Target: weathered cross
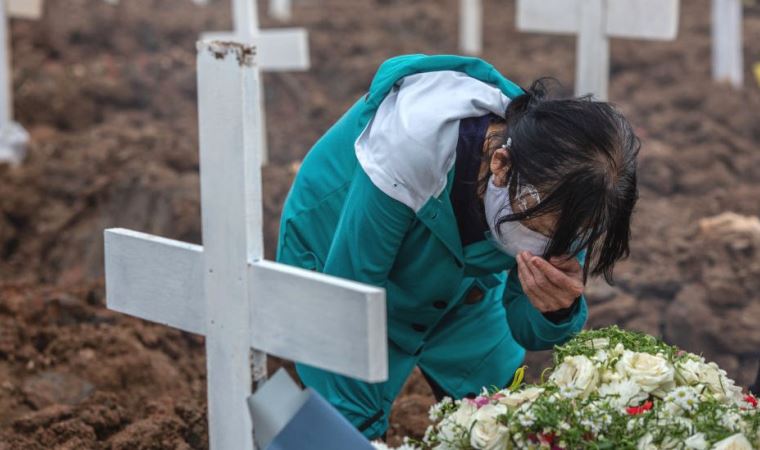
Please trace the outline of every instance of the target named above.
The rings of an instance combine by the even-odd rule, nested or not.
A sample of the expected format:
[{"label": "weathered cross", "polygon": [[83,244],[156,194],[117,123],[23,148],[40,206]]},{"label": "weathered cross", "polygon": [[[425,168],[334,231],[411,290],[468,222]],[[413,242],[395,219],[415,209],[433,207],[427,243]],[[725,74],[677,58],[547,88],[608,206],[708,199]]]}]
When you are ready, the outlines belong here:
[{"label": "weathered cross", "polygon": [[29,19],[38,19],[42,13],[42,0],[0,0],[0,47],[0,160],[17,164],[23,160],[28,139],[28,134],[21,125],[13,120],[13,88],[10,44],[9,17]]},{"label": "weathered cross", "polygon": [[110,309],[206,336],[206,346],[210,447],[214,450],[253,449],[250,418],[245,404],[253,386],[266,378],[266,353],[375,383],[387,379],[387,352],[385,290],[265,260],[263,254],[261,179],[257,137],[261,131],[258,104],[259,88],[255,47],[240,44],[203,42],[198,44],[198,71],[201,195],[203,247],[124,229],[105,230],[106,303]]},{"label": "weathered cross", "polygon": [[609,69],[609,38],[615,37],[622,38],[672,40],[677,36],[680,0],[517,0],[517,26],[520,30],[566,34],[578,34],[576,56],[576,82],[575,91],[577,95],[594,94],[598,99],[606,100],[608,95]]},{"label": "weathered cross", "polygon": [[[304,28],[280,28],[268,30],[260,30],[256,0],[232,0],[233,4],[234,32],[230,33],[204,33],[203,40],[234,41],[254,45],[258,52],[258,67],[265,71],[281,71],[308,70],[310,66],[308,35]],[[265,165],[268,161],[268,154],[266,138],[266,126],[264,110],[264,98],[262,94],[260,101],[261,119],[263,131],[259,137],[259,148],[262,153],[261,162]],[[263,93],[263,85],[259,88]],[[259,83],[263,80],[259,76]]]},{"label": "weathered cross", "polygon": [[482,23],[483,12],[482,7],[482,0],[460,0],[460,17],[459,36],[460,48],[463,53],[474,55],[478,55],[482,53],[483,46]]},{"label": "weathered cross", "polygon": [[744,70],[743,65],[742,33],[743,29],[742,18],[742,0],[712,0],[712,73],[714,80],[722,82],[729,82],[736,87],[741,87],[743,83]]}]

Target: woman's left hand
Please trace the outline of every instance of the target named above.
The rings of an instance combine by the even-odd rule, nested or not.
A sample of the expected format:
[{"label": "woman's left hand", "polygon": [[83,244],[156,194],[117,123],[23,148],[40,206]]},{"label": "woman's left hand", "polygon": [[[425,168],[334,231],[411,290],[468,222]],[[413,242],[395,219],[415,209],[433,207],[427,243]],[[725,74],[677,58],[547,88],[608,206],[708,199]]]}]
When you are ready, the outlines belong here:
[{"label": "woman's left hand", "polygon": [[517,256],[518,272],[518,277],[521,283],[523,290],[535,308],[544,313],[560,310],[572,306],[576,299],[583,294],[584,287],[582,269],[576,258],[552,258],[548,261],[539,256],[535,256],[527,252],[522,252]]}]

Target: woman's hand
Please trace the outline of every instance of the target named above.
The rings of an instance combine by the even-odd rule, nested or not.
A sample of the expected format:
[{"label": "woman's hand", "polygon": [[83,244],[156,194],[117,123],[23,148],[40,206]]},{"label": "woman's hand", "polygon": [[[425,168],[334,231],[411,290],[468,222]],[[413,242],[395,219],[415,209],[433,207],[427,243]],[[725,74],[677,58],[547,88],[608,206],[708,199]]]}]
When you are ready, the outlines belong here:
[{"label": "woman's hand", "polygon": [[583,282],[582,269],[577,259],[572,257],[567,259],[552,257],[549,262],[539,256],[535,256],[527,252],[521,252],[517,258],[519,280],[525,293],[534,307],[543,313],[555,311],[570,307],[583,292],[584,288]]}]

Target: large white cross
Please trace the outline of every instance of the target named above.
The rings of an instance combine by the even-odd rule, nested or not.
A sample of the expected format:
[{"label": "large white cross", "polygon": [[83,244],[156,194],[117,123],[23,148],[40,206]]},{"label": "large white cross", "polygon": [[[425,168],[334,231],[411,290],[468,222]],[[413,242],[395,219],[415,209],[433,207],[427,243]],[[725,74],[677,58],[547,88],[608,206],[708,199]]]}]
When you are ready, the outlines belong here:
[{"label": "large white cross", "polygon": [[744,70],[743,65],[742,33],[743,29],[742,18],[742,0],[712,0],[712,73],[714,80],[722,82],[729,82],[736,87],[741,87],[743,83]]},{"label": "large white cross", "polygon": [[608,95],[609,69],[609,38],[616,37],[621,38],[671,40],[677,36],[679,13],[679,0],[517,0],[517,26],[519,30],[566,34],[577,34],[576,69],[576,82],[575,91],[577,95],[594,94],[599,100],[606,100]]},{"label": "large white cross", "polygon": [[482,54],[483,46],[482,16],[483,18],[482,0],[460,0],[460,7],[459,38],[460,48],[463,53],[474,55]]},{"label": "large white cross", "polygon": [[[302,28],[281,28],[266,30],[260,30],[256,0],[232,0],[234,25],[234,32],[221,32],[204,33],[203,39],[241,42],[254,45],[259,53],[258,57],[259,67],[265,71],[289,71],[308,70],[310,66],[308,39],[307,31]],[[262,153],[261,162],[265,165],[268,161],[268,154],[266,138],[266,124],[264,110],[264,98],[262,94],[260,102],[262,128],[263,132],[259,137],[259,148]],[[259,83],[263,80],[259,76]],[[260,86],[262,93],[264,86]]]},{"label": "large white cross", "polygon": [[[210,446],[212,450],[237,450],[253,448],[250,419],[245,403],[253,385],[266,378],[266,353],[371,382],[387,379],[387,350],[385,290],[265,260],[263,259],[261,179],[258,146],[260,129],[258,102],[259,92],[256,48],[240,44],[203,42],[198,44],[198,72],[201,194],[203,247],[124,229],[105,230],[106,303],[110,309],[206,336],[206,345]],[[248,357],[253,347],[253,361]]]},{"label": "large white cross", "polygon": [[18,164],[23,160],[29,136],[22,126],[13,120],[13,89],[9,21],[10,17],[29,19],[38,19],[42,13],[42,0],[0,0],[0,56],[0,161]]}]

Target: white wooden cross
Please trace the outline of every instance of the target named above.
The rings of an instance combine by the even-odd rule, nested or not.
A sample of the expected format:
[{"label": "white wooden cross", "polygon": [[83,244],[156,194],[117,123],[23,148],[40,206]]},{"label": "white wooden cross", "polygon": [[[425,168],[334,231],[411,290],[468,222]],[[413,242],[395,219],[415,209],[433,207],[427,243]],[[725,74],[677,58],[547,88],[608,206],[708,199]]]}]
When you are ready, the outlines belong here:
[{"label": "white wooden cross", "polygon": [[[105,230],[106,303],[110,309],[206,336],[206,345],[210,446],[212,450],[253,449],[250,418],[245,404],[253,385],[266,378],[266,353],[371,382],[379,382],[387,379],[387,350],[385,290],[265,260],[263,256],[261,177],[257,146],[260,127],[258,103],[259,89],[255,47],[241,44],[204,41],[198,44],[198,71],[201,195],[203,247],[124,229]],[[253,360],[248,356],[253,347]]]},{"label": "white wooden cross", "polygon": [[720,82],[729,82],[737,88],[743,86],[744,69],[743,64],[742,33],[743,29],[742,18],[742,0],[712,0],[712,69],[713,79]]},{"label": "white wooden cross", "polygon": [[576,84],[575,91],[577,95],[593,94],[600,100],[607,100],[609,76],[609,37],[641,39],[673,40],[677,35],[679,15],[679,0],[517,0],[517,26],[519,30],[566,34],[577,34],[576,69]]},{"label": "white wooden cross", "polygon": [[0,47],[0,162],[20,163],[24,158],[29,137],[25,129],[19,124],[13,120],[13,89],[9,21],[10,17],[29,19],[38,19],[42,14],[42,0],[0,0]]},{"label": "white wooden cross", "polygon": [[460,19],[459,36],[460,48],[463,53],[474,55],[478,55],[482,53],[483,46],[482,23],[483,12],[482,7],[482,0],[460,0]]},{"label": "white wooden cross", "polygon": [[[310,66],[308,39],[307,31],[302,28],[281,28],[266,30],[260,30],[256,0],[232,0],[234,25],[234,31],[223,33],[216,32],[204,33],[203,40],[235,41],[254,45],[259,53],[258,57],[259,67],[265,71],[293,71],[308,70]],[[259,148],[262,153],[261,162],[265,165],[268,161],[268,154],[266,138],[266,124],[264,110],[264,96],[262,95],[260,101],[262,128],[263,132],[260,136]],[[262,77],[258,77],[261,84]],[[264,86],[260,86],[262,93]]]},{"label": "white wooden cross", "polygon": [[274,18],[281,21],[289,21],[292,17],[292,9],[291,0],[270,0],[269,5],[269,13],[270,17]]}]

